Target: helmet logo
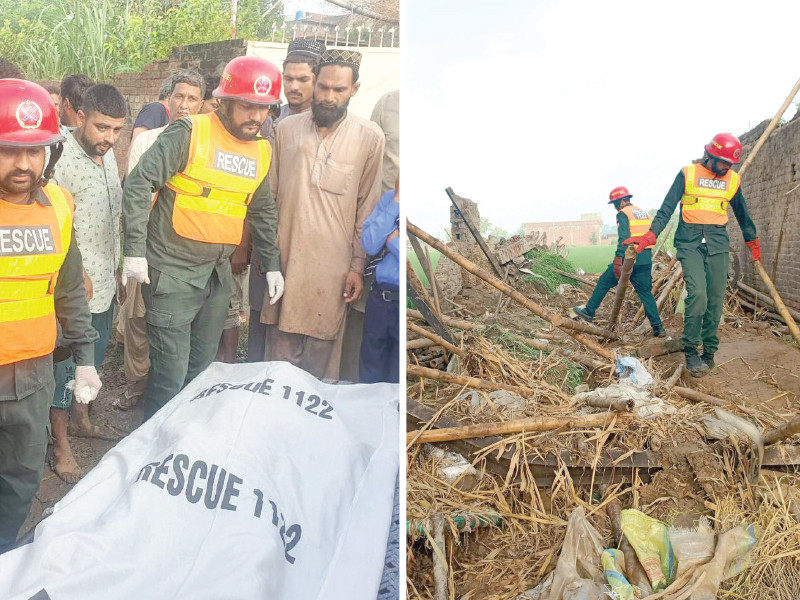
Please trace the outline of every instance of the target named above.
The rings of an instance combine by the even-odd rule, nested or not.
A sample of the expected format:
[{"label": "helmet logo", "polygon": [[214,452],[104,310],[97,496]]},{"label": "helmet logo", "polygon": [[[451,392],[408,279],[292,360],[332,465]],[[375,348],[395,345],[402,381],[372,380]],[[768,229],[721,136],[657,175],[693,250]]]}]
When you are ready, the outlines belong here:
[{"label": "helmet logo", "polygon": [[20,126],[25,129],[37,129],[41,124],[43,116],[41,109],[36,103],[30,100],[26,100],[18,105],[16,112],[16,118]]},{"label": "helmet logo", "polygon": [[256,94],[261,95],[266,95],[270,93],[272,85],[272,83],[268,76],[262,75],[255,80],[254,85],[254,90]]},{"label": "helmet logo", "polygon": [[739,149],[737,148],[733,153],[733,157],[738,160],[740,157],[741,153],[741,149]]}]

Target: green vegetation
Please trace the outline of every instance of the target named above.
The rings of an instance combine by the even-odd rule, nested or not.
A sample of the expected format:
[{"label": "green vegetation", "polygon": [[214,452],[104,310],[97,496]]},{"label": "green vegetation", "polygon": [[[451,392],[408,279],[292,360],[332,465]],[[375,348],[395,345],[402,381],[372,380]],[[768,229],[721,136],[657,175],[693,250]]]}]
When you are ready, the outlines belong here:
[{"label": "green vegetation", "polygon": [[[407,256],[412,266],[422,282],[426,287],[429,286],[429,282],[416,255],[413,251],[409,251]],[[430,257],[434,271],[437,267],[440,255],[439,251],[433,249],[429,249],[430,253]]]},{"label": "green vegetation", "polygon": [[[0,0],[0,56],[12,61],[31,79],[60,79],[71,73],[83,73],[96,80],[108,80],[117,72],[142,70],[144,65],[169,55],[174,46],[230,39],[231,0],[99,0]],[[272,30],[273,23],[281,23],[283,16],[282,6],[272,10],[263,18],[272,4],[269,0],[238,0],[236,37],[251,39],[265,39]]]},{"label": "green vegetation", "polygon": [[576,281],[560,274],[547,267],[553,267],[562,271],[574,273],[576,269],[570,261],[558,255],[549,252],[545,250],[534,249],[526,252],[524,256],[532,262],[529,268],[536,274],[526,276],[525,280],[531,282],[538,282],[544,285],[548,290],[553,293],[560,284],[577,285]]},{"label": "green vegetation", "polygon": [[568,256],[569,262],[574,265],[574,269],[581,268],[587,273],[593,274],[602,273],[612,261],[616,248],[616,244],[610,245],[586,246],[568,246],[569,253]]}]

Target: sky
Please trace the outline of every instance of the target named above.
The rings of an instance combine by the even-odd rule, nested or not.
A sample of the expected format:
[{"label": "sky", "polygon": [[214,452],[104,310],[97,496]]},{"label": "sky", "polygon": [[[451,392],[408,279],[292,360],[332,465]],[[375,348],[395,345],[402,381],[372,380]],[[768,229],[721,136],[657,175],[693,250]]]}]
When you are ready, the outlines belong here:
[{"label": "sky", "polygon": [[[443,190],[450,185],[457,194],[478,202],[482,216],[513,233],[524,222],[580,219],[580,213],[600,212],[605,223],[614,223],[615,211],[607,203],[610,190],[622,184],[630,189],[635,204],[647,210],[658,208],[680,168],[702,155],[704,145],[719,131],[740,135],[776,113],[800,76],[799,1],[721,2],[674,0],[670,3],[615,0],[539,1],[407,0],[403,16],[402,153],[403,202],[409,221],[436,235],[449,227],[449,199]],[[788,119],[795,114],[794,105],[783,115]]]}]

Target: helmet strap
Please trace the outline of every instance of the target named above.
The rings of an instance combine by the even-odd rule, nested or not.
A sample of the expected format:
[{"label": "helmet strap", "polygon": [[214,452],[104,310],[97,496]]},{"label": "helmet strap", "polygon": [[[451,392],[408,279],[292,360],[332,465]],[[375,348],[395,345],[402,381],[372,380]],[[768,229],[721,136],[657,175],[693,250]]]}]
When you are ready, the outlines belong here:
[{"label": "helmet strap", "polygon": [[52,177],[55,167],[63,152],[63,143],[59,142],[50,146],[51,151],[49,160],[39,181],[38,186],[45,186]]}]

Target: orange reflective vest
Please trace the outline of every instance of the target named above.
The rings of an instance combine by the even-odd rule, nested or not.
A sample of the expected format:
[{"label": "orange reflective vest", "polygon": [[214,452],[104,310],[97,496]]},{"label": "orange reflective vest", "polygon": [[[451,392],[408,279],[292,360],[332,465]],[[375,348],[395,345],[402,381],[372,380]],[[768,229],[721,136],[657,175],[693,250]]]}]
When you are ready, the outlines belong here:
[{"label": "orange reflective vest", "polygon": [[[630,204],[621,209],[621,212],[627,216],[629,224],[631,237],[636,237],[645,235],[650,229],[652,220],[647,212],[634,205]],[[646,248],[652,248],[656,244],[651,244]]]},{"label": "orange reflective vest", "polygon": [[268,173],[271,157],[271,146],[267,140],[242,141],[230,135],[215,113],[188,116],[192,123],[189,156],[184,170],[175,174],[165,184],[176,193],[172,221],[174,230],[183,237],[202,242],[238,245],[241,241],[247,208],[256,190]]},{"label": "orange reflective vest", "polygon": [[54,294],[58,273],[63,263],[70,244],[74,206],[71,194],[59,186],[50,184],[42,188],[51,205],[45,206],[35,202],[21,206],[0,200],[0,366],[50,354],[55,348],[57,333]]},{"label": "orange reflective vest", "polygon": [[730,201],[735,195],[739,188],[740,179],[738,174],[731,169],[721,178],[700,164],[694,164],[683,168],[685,180],[685,189],[681,200],[682,218],[685,223],[700,224],[727,225],[728,220],[727,209]]}]

